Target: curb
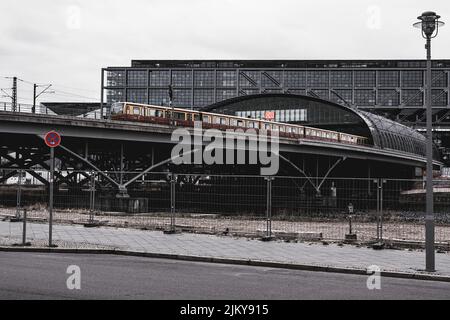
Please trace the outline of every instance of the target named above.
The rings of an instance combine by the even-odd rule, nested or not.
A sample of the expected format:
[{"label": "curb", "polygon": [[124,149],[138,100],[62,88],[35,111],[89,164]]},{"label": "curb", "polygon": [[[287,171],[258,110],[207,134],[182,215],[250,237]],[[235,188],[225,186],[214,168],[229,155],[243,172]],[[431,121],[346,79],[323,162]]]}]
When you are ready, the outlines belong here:
[{"label": "curb", "polygon": [[[0,247],[0,252],[15,252],[38,253],[58,253],[81,254],[93,254],[97,255],[101,254],[105,254],[121,256],[144,257],[158,259],[164,259],[184,261],[211,263],[219,264],[251,266],[295,270],[334,273],[346,274],[363,275],[368,276],[367,270],[355,268],[345,268],[325,266],[315,265],[308,265],[274,262],[250,260],[207,257],[157,253],[138,252],[110,249],[76,249],[54,248],[8,247]],[[446,282],[450,283],[450,276],[435,275],[431,274],[388,271],[382,271],[381,276],[393,278],[409,279],[429,281]]]}]

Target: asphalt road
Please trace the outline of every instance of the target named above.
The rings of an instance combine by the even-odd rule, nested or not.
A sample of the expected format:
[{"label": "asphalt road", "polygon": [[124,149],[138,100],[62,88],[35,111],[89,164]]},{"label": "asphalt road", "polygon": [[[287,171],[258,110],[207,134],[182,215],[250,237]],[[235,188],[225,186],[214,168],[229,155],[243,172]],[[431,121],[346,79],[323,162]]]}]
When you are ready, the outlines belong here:
[{"label": "asphalt road", "polygon": [[[0,252],[0,299],[131,299],[234,300],[248,299],[253,300],[279,299],[290,300],[327,299],[450,299],[450,283],[388,278],[381,279],[382,290],[368,291],[366,284],[367,280],[366,276],[290,270],[257,267],[224,265],[133,257],[126,257],[107,255],[45,254],[33,253],[8,253]],[[66,282],[70,275],[66,273],[70,265],[79,266],[81,273],[81,290],[68,290]]]}]

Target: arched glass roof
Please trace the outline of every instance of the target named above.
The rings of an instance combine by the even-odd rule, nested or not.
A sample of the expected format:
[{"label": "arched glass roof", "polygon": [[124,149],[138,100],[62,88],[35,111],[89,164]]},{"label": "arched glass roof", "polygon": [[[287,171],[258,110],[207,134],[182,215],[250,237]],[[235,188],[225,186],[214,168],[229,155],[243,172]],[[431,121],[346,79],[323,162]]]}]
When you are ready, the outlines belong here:
[{"label": "arched glass roof", "polygon": [[[282,116],[277,121],[284,122],[292,122],[312,126],[321,127],[338,131],[361,135],[369,138],[370,143],[379,148],[395,150],[426,157],[426,139],[422,134],[415,130],[399,123],[375,114],[355,108],[348,107],[335,103],[313,97],[279,93],[281,94],[263,94],[238,97],[227,100],[202,108],[201,111],[214,112],[234,115],[239,114],[248,114],[252,117],[262,115],[261,111],[278,111]],[[292,113],[285,110],[303,110],[302,114],[308,115],[303,119],[288,116]],[[434,158],[439,159],[438,153],[435,147]]]}]

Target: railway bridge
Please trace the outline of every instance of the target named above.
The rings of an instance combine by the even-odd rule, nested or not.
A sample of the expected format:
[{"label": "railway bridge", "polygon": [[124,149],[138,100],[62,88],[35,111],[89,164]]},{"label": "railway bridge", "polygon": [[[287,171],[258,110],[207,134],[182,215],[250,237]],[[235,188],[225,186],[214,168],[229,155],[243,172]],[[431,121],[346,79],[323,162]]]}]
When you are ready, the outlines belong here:
[{"label": "railway bridge", "polygon": [[[56,162],[55,190],[63,186],[68,189],[88,187],[94,174],[97,188],[113,190],[116,196],[128,197],[128,190],[147,183],[150,175],[158,173],[163,181],[169,182],[172,174],[179,174],[186,184],[196,184],[200,175],[259,175],[260,165],[202,165],[196,164],[175,166],[172,161],[171,152],[176,142],[172,141],[173,126],[161,124],[119,121],[98,117],[94,118],[84,115],[60,115],[42,107],[34,114],[22,108],[20,112],[0,111],[0,185],[23,170],[45,186],[49,185],[48,178],[39,171],[49,170],[49,150],[43,140],[45,133],[54,130],[62,135],[62,145],[55,150]],[[370,141],[370,145],[357,145],[317,140],[279,137],[280,170],[278,176],[304,177],[315,192],[320,193],[326,181],[334,177],[345,178],[391,178],[406,179],[422,177],[426,162],[424,155],[425,137],[411,129],[386,119],[354,109],[308,97],[285,95],[264,95],[234,99],[205,108],[209,112],[249,116],[263,110],[272,110],[275,114],[293,108],[304,108],[309,116],[309,122],[301,124],[365,136]],[[314,112],[321,109],[324,114],[332,114],[333,120],[314,117]],[[439,171],[441,164],[436,158],[435,169]]]}]

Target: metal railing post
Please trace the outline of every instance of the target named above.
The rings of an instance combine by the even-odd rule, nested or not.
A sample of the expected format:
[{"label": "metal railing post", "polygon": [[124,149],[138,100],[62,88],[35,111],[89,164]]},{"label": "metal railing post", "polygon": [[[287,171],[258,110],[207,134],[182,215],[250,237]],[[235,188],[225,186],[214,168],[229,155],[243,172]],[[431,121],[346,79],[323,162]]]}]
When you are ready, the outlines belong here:
[{"label": "metal railing post", "polygon": [[176,211],[176,182],[177,176],[172,173],[171,172],[170,179],[170,209],[171,213],[170,217],[171,217],[170,225],[170,229],[165,231],[164,232],[164,233],[169,234],[175,234],[176,232],[176,215],[175,217]]},{"label": "metal railing post", "polygon": [[89,219],[89,223],[92,224],[94,223],[95,202],[95,175],[94,171],[91,175],[90,188],[90,206]]},{"label": "metal railing post", "polygon": [[263,236],[263,240],[270,241],[272,238],[272,183],[274,179],[273,177],[266,177],[265,179],[267,182],[267,191],[266,212],[266,234],[264,238]]},{"label": "metal railing post", "polygon": [[383,241],[383,233],[384,221],[383,202],[383,186],[386,182],[386,180],[380,180],[381,183],[380,188],[380,241]]},{"label": "metal railing post", "polygon": [[17,191],[16,208],[16,219],[20,220],[20,214],[22,210],[21,203],[22,184],[22,178],[23,170],[21,169],[19,170],[18,171],[18,187]]},{"label": "metal railing post", "polygon": [[26,231],[27,217],[27,212],[25,208],[23,211],[23,229],[22,242],[22,246],[27,246],[26,237],[27,229]]},{"label": "metal railing post", "polygon": [[380,187],[380,179],[375,179],[374,182],[376,185],[377,198],[376,199],[376,214],[377,220],[376,218],[377,223],[376,234],[377,241],[380,241],[381,237],[380,232]]}]

